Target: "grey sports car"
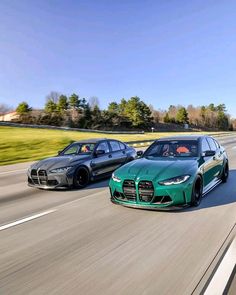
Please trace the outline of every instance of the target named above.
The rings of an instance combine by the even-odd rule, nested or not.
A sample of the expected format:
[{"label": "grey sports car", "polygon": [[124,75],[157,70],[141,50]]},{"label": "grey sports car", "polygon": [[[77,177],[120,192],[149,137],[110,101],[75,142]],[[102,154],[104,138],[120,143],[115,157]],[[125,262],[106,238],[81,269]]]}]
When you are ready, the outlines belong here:
[{"label": "grey sports car", "polygon": [[111,139],[91,139],[91,140],[75,142],[66,147],[65,149],[59,152],[57,156],[45,159],[33,164],[28,170],[28,185],[40,188],[51,189],[62,187],[69,187],[82,188],[86,186],[89,182],[101,178],[109,177],[115,169],[126,163],[135,159],[137,155],[135,149],[120,141]]}]

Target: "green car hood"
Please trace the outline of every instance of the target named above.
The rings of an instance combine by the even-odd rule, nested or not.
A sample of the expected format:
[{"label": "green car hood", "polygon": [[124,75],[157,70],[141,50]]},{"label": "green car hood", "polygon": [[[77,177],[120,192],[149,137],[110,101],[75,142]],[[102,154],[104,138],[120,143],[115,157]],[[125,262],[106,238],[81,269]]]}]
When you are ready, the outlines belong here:
[{"label": "green car hood", "polygon": [[168,158],[160,159],[162,158],[154,159],[142,158],[133,161],[123,166],[115,171],[115,175],[122,179],[142,179],[155,181],[159,181],[167,179],[174,177],[188,174],[192,175],[196,173],[198,168],[198,158],[183,159],[173,158]]}]

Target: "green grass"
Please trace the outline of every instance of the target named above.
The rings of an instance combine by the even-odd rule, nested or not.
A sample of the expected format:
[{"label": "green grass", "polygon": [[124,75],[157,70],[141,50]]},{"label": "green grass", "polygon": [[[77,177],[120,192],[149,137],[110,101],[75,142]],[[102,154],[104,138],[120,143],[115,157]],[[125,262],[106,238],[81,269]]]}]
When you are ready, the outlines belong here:
[{"label": "green grass", "polygon": [[[58,151],[63,149],[67,145],[73,141],[92,138],[112,138],[122,140],[120,141],[151,140],[171,134],[169,133],[156,133],[134,134],[129,135],[125,134],[108,134],[84,132],[58,130],[42,129],[26,128],[10,127],[0,126],[0,165],[4,165],[37,160],[50,156],[56,155]],[[184,134],[188,134],[186,131]]]}]

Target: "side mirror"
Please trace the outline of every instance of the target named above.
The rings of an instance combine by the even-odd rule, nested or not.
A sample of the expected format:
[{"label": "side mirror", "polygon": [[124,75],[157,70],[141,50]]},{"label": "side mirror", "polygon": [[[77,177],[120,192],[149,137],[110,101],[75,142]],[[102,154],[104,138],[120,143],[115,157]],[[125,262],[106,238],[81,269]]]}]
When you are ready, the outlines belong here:
[{"label": "side mirror", "polygon": [[105,150],[96,150],[95,152],[95,156],[105,155],[103,154],[105,154]]},{"label": "side mirror", "polygon": [[58,151],[58,155],[57,153],[58,157],[60,155],[62,151]]},{"label": "side mirror", "polygon": [[141,150],[139,151],[137,151],[137,155],[138,157],[142,157],[142,156],[144,152]]},{"label": "side mirror", "polygon": [[204,157],[211,157],[215,155],[217,153],[215,151],[209,150],[207,151],[206,151],[201,155]]}]

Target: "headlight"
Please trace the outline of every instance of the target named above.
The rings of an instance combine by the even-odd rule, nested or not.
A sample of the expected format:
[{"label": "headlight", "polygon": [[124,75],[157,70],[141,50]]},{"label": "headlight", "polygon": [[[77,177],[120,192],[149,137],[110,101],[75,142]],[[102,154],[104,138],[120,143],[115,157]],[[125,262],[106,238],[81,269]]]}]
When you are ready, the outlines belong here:
[{"label": "headlight", "polygon": [[52,173],[63,173],[67,172],[71,167],[72,169],[72,166],[66,166],[68,167],[63,167],[50,170],[49,172]]},{"label": "headlight", "polygon": [[184,183],[186,181],[190,178],[190,175],[182,175],[184,176],[180,176],[168,179],[158,182],[161,185],[171,185]]},{"label": "headlight", "polygon": [[114,172],[112,175],[112,179],[117,182],[121,182],[121,179],[119,177],[115,176]]}]

